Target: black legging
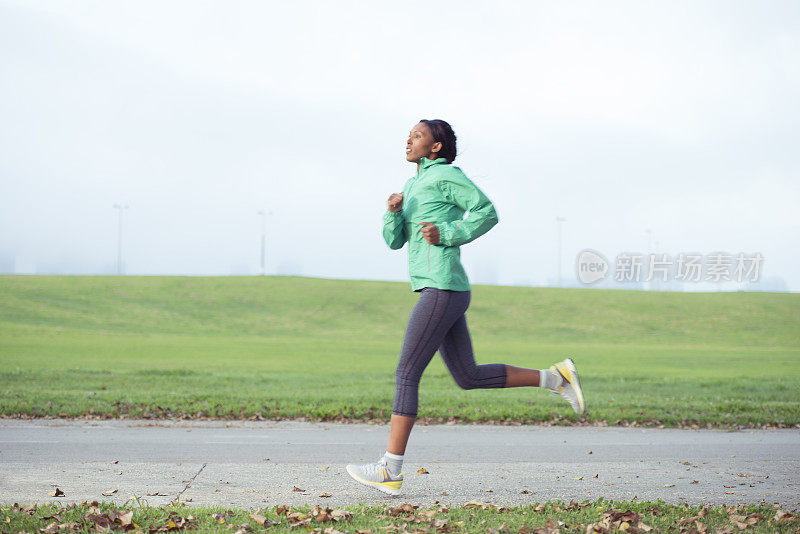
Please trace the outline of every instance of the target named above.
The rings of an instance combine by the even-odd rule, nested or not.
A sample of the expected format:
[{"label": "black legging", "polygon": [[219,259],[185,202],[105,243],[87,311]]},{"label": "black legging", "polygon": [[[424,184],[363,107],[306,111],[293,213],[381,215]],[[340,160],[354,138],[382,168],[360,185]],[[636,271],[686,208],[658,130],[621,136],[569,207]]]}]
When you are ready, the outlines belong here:
[{"label": "black legging", "polygon": [[396,370],[396,391],[392,410],[393,414],[412,417],[417,417],[419,383],[423,372],[438,349],[448,369],[458,385],[464,389],[506,387],[506,369],[504,364],[475,365],[470,336],[464,314],[470,303],[471,291],[453,291],[427,287],[421,291],[421,295],[410,316],[403,343],[401,355]]}]

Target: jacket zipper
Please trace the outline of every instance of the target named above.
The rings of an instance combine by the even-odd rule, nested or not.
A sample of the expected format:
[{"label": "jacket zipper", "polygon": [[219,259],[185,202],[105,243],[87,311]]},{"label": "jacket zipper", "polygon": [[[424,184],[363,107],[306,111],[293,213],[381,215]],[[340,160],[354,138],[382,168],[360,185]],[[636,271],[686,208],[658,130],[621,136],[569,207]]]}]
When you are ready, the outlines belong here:
[{"label": "jacket zipper", "polygon": [[428,273],[430,270],[430,248],[431,246],[429,242],[428,247],[427,255],[427,259]]}]

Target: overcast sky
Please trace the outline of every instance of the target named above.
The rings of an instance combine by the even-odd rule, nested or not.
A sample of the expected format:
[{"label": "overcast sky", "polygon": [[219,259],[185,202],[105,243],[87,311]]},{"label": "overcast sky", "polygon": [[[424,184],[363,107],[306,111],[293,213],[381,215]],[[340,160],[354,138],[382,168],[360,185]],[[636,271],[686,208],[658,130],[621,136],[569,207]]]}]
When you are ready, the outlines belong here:
[{"label": "overcast sky", "polygon": [[0,0],[0,272],[108,273],[117,270],[117,203],[124,204],[123,253],[126,274],[258,274],[261,225],[258,210],[268,210],[266,273],[407,281],[407,250],[389,251],[379,233],[386,198],[416,172],[403,155],[407,134],[419,118],[442,118],[452,123],[459,140],[458,166],[491,198],[501,223],[461,251],[472,282],[547,285],[557,280],[556,216],[563,217],[562,277],[572,281],[577,252],[589,247],[612,259],[621,252],[649,252],[665,253],[762,253],[762,276],[793,291],[800,291],[800,138],[800,5],[796,2],[324,2],[81,2]]}]

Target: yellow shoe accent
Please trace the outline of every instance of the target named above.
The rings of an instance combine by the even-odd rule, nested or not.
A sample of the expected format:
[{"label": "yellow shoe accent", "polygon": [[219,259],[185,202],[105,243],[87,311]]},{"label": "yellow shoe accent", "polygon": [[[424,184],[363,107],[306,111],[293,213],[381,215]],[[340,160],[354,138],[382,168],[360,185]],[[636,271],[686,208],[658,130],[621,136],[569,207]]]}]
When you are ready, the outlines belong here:
[{"label": "yellow shoe accent", "polygon": [[572,374],[568,368],[560,364],[556,364],[556,367],[559,373],[567,379],[570,384],[574,386],[574,381],[572,375]]}]

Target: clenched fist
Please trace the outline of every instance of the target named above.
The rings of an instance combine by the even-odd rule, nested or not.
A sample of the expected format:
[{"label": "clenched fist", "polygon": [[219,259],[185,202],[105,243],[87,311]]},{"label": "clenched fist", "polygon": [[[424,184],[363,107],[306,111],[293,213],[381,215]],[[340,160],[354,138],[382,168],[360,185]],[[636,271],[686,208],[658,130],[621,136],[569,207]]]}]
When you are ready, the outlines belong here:
[{"label": "clenched fist", "polygon": [[429,244],[434,245],[439,244],[440,238],[440,231],[438,227],[433,223],[429,222],[423,222],[417,223],[424,226],[420,229],[424,238]]},{"label": "clenched fist", "polygon": [[402,210],[403,198],[403,193],[394,193],[390,195],[387,201],[388,205],[388,210],[393,213],[397,213]]}]

